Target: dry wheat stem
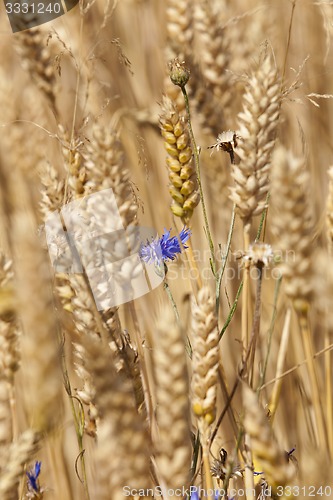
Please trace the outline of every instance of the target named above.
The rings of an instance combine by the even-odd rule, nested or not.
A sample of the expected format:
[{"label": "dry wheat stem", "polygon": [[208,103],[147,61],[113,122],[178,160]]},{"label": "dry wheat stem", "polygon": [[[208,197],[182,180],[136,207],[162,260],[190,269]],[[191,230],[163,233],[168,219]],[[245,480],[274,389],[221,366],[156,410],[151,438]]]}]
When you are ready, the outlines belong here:
[{"label": "dry wheat stem", "polygon": [[307,364],[311,385],[311,390],[316,420],[317,431],[318,435],[317,438],[319,447],[324,450],[327,442],[324,415],[320,396],[321,392],[318,377],[317,369],[314,358],[314,353],[312,335],[309,322],[308,311],[306,307],[300,311],[297,311],[297,315],[305,353],[307,360]]},{"label": "dry wheat stem", "polygon": [[[328,350],[325,355],[325,365],[326,399],[326,416],[328,440],[331,458],[333,460],[333,401],[332,367],[332,353]],[[326,206],[326,217],[327,235],[329,256],[333,256],[333,167],[328,168],[329,188]],[[327,325],[325,332],[325,347],[330,346],[331,338],[330,329]],[[330,307],[328,304],[328,310]]]},{"label": "dry wheat stem", "polygon": [[278,404],[280,397],[281,390],[282,384],[283,379],[281,377],[283,370],[288,347],[288,344],[290,332],[291,310],[289,307],[286,312],[281,338],[280,346],[277,361],[275,377],[275,381],[272,392],[269,405],[270,416],[271,422],[271,426],[273,423]]}]

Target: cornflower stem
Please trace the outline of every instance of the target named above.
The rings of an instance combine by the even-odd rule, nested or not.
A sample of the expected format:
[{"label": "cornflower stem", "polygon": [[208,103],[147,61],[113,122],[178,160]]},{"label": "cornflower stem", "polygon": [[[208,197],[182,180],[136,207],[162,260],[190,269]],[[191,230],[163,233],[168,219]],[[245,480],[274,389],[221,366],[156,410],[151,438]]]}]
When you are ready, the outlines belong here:
[{"label": "cornflower stem", "polygon": [[201,180],[200,165],[199,155],[193,131],[192,127],[190,109],[189,101],[187,92],[185,86],[180,86],[184,97],[186,113],[187,113],[188,127],[193,149],[195,164],[201,202],[204,220],[206,235],[208,240],[211,256],[211,265],[213,273],[216,279],[216,263],[214,246],[209,226],[206,208],[202,186]]},{"label": "cornflower stem", "polygon": [[309,304],[304,301],[300,301],[300,305],[296,300],[294,306],[296,312],[300,330],[304,349],[307,360],[307,366],[311,387],[311,391],[317,428],[317,443],[320,449],[326,449],[326,432],[322,406],[321,407],[320,397],[321,391],[320,391],[314,358],[314,353],[308,314]]},{"label": "cornflower stem", "polygon": [[200,441],[200,434],[198,430],[193,445],[193,451],[191,464],[190,473],[191,480],[190,485],[190,487],[193,483],[196,473],[199,455],[201,450]]},{"label": "cornflower stem", "polygon": [[180,318],[177,306],[175,302],[170,288],[168,283],[166,279],[164,279],[163,287],[167,294],[174,311],[177,322],[181,321],[180,320]]},{"label": "cornflower stem", "polygon": [[[188,247],[187,249],[188,261],[190,269],[190,270],[194,272],[198,290],[202,289],[202,282],[199,269],[196,262],[194,258],[192,242],[192,238],[188,238],[190,239],[186,242]],[[192,283],[192,278],[191,281]]]},{"label": "cornflower stem", "polygon": [[243,280],[240,284],[236,294],[236,296],[232,306],[231,307],[227,318],[224,325],[221,330],[220,334],[219,335],[219,340],[221,340],[233,317],[237,307],[238,301],[242,291],[243,287]]},{"label": "cornflower stem", "polygon": [[253,387],[254,367],[256,344],[259,334],[260,325],[261,309],[261,304],[262,282],[262,276],[263,264],[257,264],[257,269],[258,273],[256,294],[255,309],[252,328],[251,337],[251,345],[250,364],[249,362],[250,370],[250,374],[249,378],[251,387]]},{"label": "cornflower stem", "polygon": [[[180,325],[180,318],[177,306],[175,302],[170,288],[168,283],[166,279],[165,278],[163,285],[163,287],[167,294],[170,302],[173,308],[178,325],[179,323]],[[185,348],[187,353],[190,358],[191,360],[192,358],[192,352],[193,354],[192,348],[189,337],[187,336],[186,335],[186,339]]]},{"label": "cornflower stem", "polygon": [[227,242],[227,246],[225,254],[222,256],[223,264],[221,268],[218,272],[217,274],[216,287],[216,312],[218,316],[220,301],[220,296],[221,286],[222,280],[226,266],[231,245],[231,243],[234,227],[236,215],[235,211],[236,207],[234,204],[228,236]]},{"label": "cornflower stem", "polygon": [[290,332],[291,312],[291,308],[288,308],[286,313],[281,339],[277,362],[276,373],[275,377],[276,377],[269,405],[271,426],[273,423],[277,408],[281,391],[282,384],[282,380],[281,375],[283,373],[284,363],[287,351]]},{"label": "cornflower stem", "polygon": [[[242,295],[243,299],[242,302],[242,313],[241,317],[242,335],[243,359],[244,358],[248,345],[249,341],[248,334],[248,311],[249,295],[250,263],[246,260],[244,265],[243,282],[243,288]],[[250,224],[245,222],[244,221],[243,230],[243,238],[244,252],[247,252],[249,247],[250,241]]]},{"label": "cornflower stem", "polygon": [[[82,481],[84,490],[85,500],[90,500],[90,498],[87,480],[86,468],[85,461],[83,444],[84,424],[84,411],[81,403],[77,398],[73,397],[72,392],[71,386],[68,374],[66,363],[66,358],[62,347],[62,353],[61,357],[62,365],[62,370],[64,381],[65,390],[68,395],[74,422],[75,431],[79,450],[79,454],[78,457],[80,458],[82,477]],[[74,399],[77,399],[80,408],[79,415],[75,407]]]},{"label": "cornflower stem", "polygon": [[273,312],[270,325],[268,336],[268,340],[267,353],[265,359],[264,366],[261,374],[260,381],[257,391],[259,392],[264,384],[268,365],[268,361],[270,353],[274,328],[276,318],[277,314],[277,300],[278,300],[282,277],[279,277],[276,284],[275,289],[274,295]]},{"label": "cornflower stem", "polygon": [[153,409],[151,397],[152,392],[150,388],[149,380],[146,368],[144,354],[142,346],[142,339],[140,326],[134,303],[134,301],[129,301],[128,305],[130,312],[133,321],[137,347],[141,366],[143,382],[143,386],[145,391],[145,398],[148,411],[148,416],[151,420],[153,417]]}]

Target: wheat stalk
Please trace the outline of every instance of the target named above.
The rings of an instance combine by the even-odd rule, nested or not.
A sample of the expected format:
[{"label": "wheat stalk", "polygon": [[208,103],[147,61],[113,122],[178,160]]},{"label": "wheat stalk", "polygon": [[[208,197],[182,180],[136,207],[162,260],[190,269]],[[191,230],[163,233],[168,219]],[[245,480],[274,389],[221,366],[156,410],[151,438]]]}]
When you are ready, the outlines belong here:
[{"label": "wheat stalk", "polygon": [[[238,115],[239,129],[239,143],[236,151],[241,161],[233,164],[231,174],[235,184],[230,190],[230,198],[235,203],[237,211],[243,222],[243,240],[245,253],[248,249],[250,241],[250,230],[252,217],[262,213],[266,205],[266,200],[269,189],[270,159],[274,145],[280,110],[281,92],[277,71],[269,56],[265,56],[264,60],[249,78],[246,92],[243,98],[243,111]],[[244,356],[248,343],[248,313],[249,291],[249,266],[245,263],[244,276],[242,313],[242,337]]]}]

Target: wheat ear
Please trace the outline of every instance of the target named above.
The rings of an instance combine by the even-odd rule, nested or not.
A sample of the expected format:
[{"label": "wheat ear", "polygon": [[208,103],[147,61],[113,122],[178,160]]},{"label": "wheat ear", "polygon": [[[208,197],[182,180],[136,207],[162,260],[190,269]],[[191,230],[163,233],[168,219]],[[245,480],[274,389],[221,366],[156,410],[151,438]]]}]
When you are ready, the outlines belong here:
[{"label": "wheat ear", "polygon": [[38,88],[45,96],[53,108],[55,108],[56,96],[56,70],[52,60],[52,53],[50,48],[47,44],[46,33],[41,30],[38,27],[20,32],[17,36],[17,50],[21,58],[24,69],[28,71]]},{"label": "wheat ear", "polygon": [[36,451],[40,437],[37,433],[30,429],[19,436],[18,440],[12,444],[9,450],[6,466],[2,469],[0,477],[0,495],[2,500],[16,500],[19,498],[18,491],[19,482],[24,471],[24,466],[33,456]]},{"label": "wheat ear", "polygon": [[221,21],[220,14],[226,6],[221,5],[222,2],[210,2],[207,0],[195,0],[194,5],[195,35],[198,40],[197,46],[199,53],[197,58],[207,87],[217,99],[224,111],[225,111],[231,99],[230,88],[230,78],[227,70],[229,66],[230,56],[229,43],[225,28],[221,28]]},{"label": "wheat ear", "polygon": [[212,486],[212,481],[209,462],[209,434],[211,425],[215,419],[216,415],[216,399],[219,357],[219,338],[217,326],[217,320],[215,308],[215,301],[212,296],[208,287],[204,287],[200,289],[197,298],[197,303],[193,302],[192,309],[192,319],[191,323],[193,356],[192,361],[193,370],[192,383],[192,408],[197,418],[201,444],[203,449],[203,457],[206,481],[206,485],[209,490]]},{"label": "wheat ear", "polygon": [[176,489],[188,483],[191,458],[191,445],[189,431],[189,402],[188,379],[184,339],[179,326],[175,321],[175,317],[172,310],[164,308],[160,312],[156,326],[156,346],[154,350],[154,358],[156,389],[158,436],[156,444],[157,454],[157,464],[162,478],[168,488]]},{"label": "wheat ear", "polygon": [[279,147],[274,154],[272,178],[272,206],[276,214],[272,221],[272,227],[278,237],[278,245],[284,256],[281,269],[285,282],[285,292],[292,301],[297,314],[305,352],[307,359],[309,376],[318,432],[318,439],[323,447],[326,440],[325,433],[325,426],[320,398],[320,388],[318,380],[317,368],[313,358],[314,352],[313,340],[310,330],[308,314],[311,300],[313,296],[313,263],[312,258],[314,250],[312,240],[313,218],[309,201],[309,174],[306,169],[303,159],[296,158],[282,147]]},{"label": "wheat ear", "polygon": [[295,469],[293,465],[289,463],[285,452],[279,447],[263,408],[259,404],[257,394],[245,384],[243,387],[243,401],[245,417],[244,420],[244,426],[251,442],[251,447],[254,463],[260,470],[264,472],[265,478],[275,494],[277,486],[284,486],[291,482],[295,474]]},{"label": "wheat ear", "polygon": [[20,172],[16,170],[15,181],[15,188],[11,185],[11,195],[15,201],[12,219],[12,241],[14,252],[14,257],[18,302],[18,312],[20,316],[23,330],[22,341],[22,368],[24,375],[26,404],[32,424],[37,430],[46,431],[57,425],[61,419],[62,402],[62,379],[59,360],[58,331],[58,325],[53,300],[51,273],[48,261],[48,257],[43,250],[38,236],[34,208],[31,203],[32,196],[28,186],[24,181]]},{"label": "wheat ear", "polygon": [[132,383],[124,370],[116,371],[117,358],[109,347],[105,339],[99,340],[85,337],[84,342],[86,353],[86,362],[93,379],[95,394],[94,402],[97,408],[100,418],[97,428],[98,447],[96,453],[96,459],[100,476],[99,493],[98,498],[104,499],[111,498],[121,498],[122,488],[127,485],[136,488],[146,488],[150,486],[149,465],[150,441],[141,416],[136,409]]},{"label": "wheat ear", "polygon": [[165,140],[165,148],[168,154],[167,159],[167,163],[170,182],[169,191],[173,200],[171,207],[173,214],[181,218],[184,223],[188,223],[199,200],[199,196],[197,180],[192,155],[193,155],[190,138],[187,129],[184,118],[180,116],[176,107],[169,98],[163,97],[162,112],[160,118],[160,123],[162,135]]},{"label": "wheat ear", "polygon": [[239,141],[237,147],[237,154],[240,159],[239,163],[233,165],[232,174],[235,184],[231,189],[230,197],[235,204],[240,215],[245,225],[249,224],[253,216],[261,214],[266,204],[266,198],[269,188],[269,178],[271,159],[271,155],[274,145],[279,116],[281,96],[280,84],[277,71],[272,62],[270,57],[266,56],[264,60],[248,80],[248,85],[243,100],[243,110],[238,116]]},{"label": "wheat ear", "polygon": [[[269,179],[271,160],[271,155],[274,145],[280,110],[281,92],[277,70],[273,65],[270,57],[266,56],[257,69],[248,80],[248,86],[243,99],[243,111],[238,115],[239,129],[239,142],[237,148],[237,154],[240,159],[239,163],[233,163],[231,174],[235,184],[231,189],[230,197],[234,203],[243,223],[244,252],[248,251],[250,240],[250,229],[253,216],[261,214],[265,207],[267,195],[269,190]],[[249,266],[246,262],[244,272],[242,312],[242,340],[244,357],[248,344],[248,313],[249,291]]]}]

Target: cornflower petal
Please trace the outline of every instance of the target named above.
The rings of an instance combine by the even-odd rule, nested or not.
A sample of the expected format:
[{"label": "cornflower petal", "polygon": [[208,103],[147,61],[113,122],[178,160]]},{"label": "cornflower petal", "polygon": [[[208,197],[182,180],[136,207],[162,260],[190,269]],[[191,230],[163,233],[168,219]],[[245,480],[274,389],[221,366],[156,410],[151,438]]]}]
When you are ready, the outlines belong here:
[{"label": "cornflower petal", "polygon": [[162,261],[172,260],[176,259],[176,255],[182,252],[182,246],[184,249],[188,248],[185,244],[191,235],[190,229],[184,227],[178,236],[170,237],[171,229],[169,231],[165,229],[163,234],[160,238],[156,238],[150,242],[142,245],[141,246],[139,253],[140,258],[146,263],[153,263],[159,266],[161,265]]},{"label": "cornflower petal", "polygon": [[41,463],[40,461],[36,461],[34,466],[31,470],[26,472],[26,474],[28,478],[28,488],[33,491],[35,492],[39,492],[40,488],[38,482],[38,477],[40,473],[41,469]]}]

